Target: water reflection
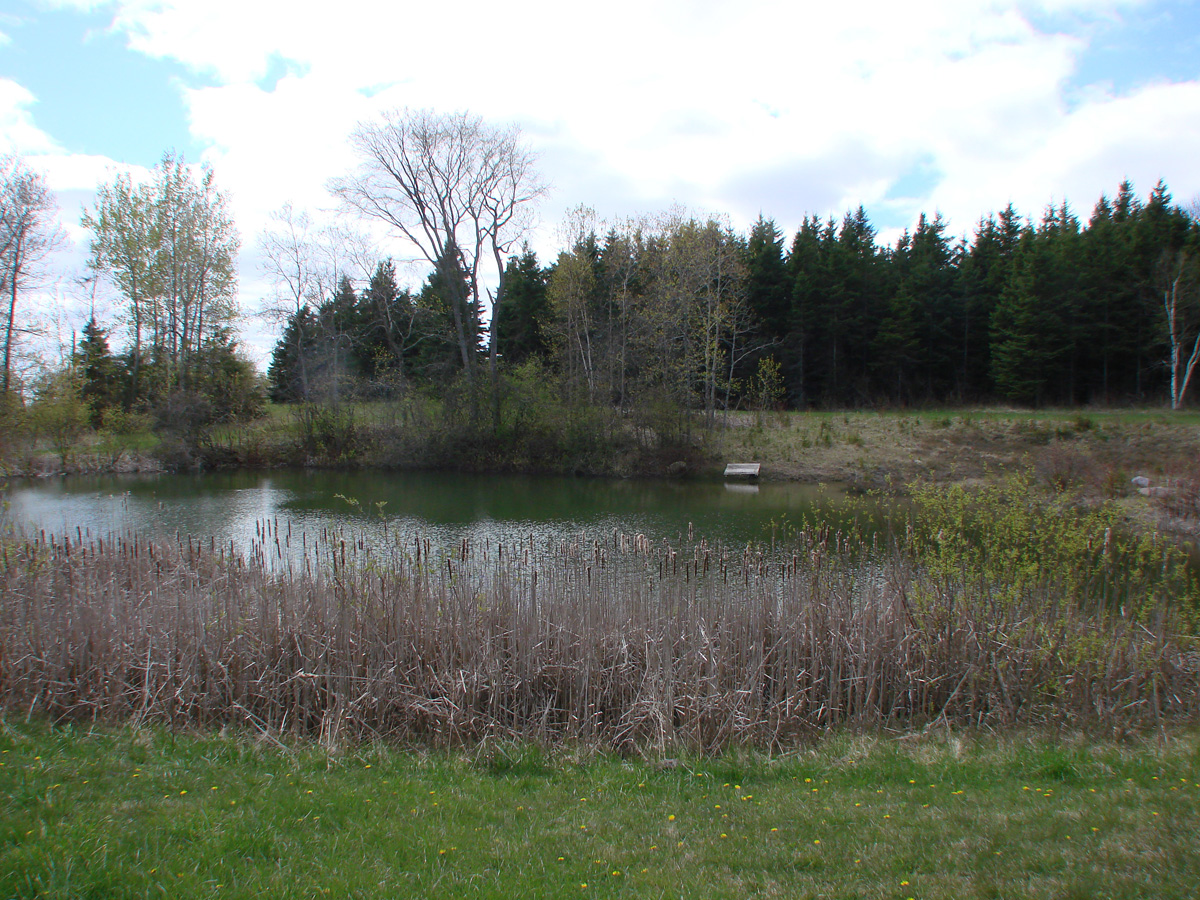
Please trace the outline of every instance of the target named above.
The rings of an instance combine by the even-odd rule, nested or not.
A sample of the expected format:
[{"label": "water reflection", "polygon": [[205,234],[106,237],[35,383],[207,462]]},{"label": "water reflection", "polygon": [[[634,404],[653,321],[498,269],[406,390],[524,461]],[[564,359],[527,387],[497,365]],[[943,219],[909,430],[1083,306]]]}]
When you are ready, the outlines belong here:
[{"label": "water reflection", "polygon": [[641,533],[653,541],[686,539],[688,532],[731,547],[769,540],[783,522],[796,522],[816,508],[833,506],[843,495],[836,487],[796,484],[695,483],[518,476],[476,476],[446,473],[282,471],[165,475],[85,476],[12,482],[6,491],[7,517],[15,527],[64,534],[87,533],[98,536],[127,531],[158,537],[189,537],[247,549],[263,535],[265,521],[294,542],[329,529],[361,535],[368,541],[394,541],[396,533],[419,533],[440,542],[495,542],[611,539],[614,532]]}]

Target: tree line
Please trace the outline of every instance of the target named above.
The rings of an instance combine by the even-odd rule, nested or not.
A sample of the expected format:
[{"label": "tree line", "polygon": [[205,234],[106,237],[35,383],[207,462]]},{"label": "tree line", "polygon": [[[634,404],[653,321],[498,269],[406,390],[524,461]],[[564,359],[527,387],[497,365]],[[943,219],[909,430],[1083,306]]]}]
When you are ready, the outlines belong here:
[{"label": "tree line", "polygon": [[[1086,222],[1064,201],[1027,220],[1011,205],[980,220],[969,236],[953,238],[940,214],[924,215],[892,245],[882,243],[862,206],[838,220],[807,216],[790,239],[765,215],[744,233],[719,218],[678,210],[606,223],[582,206],[561,223],[561,253],[545,264],[527,247],[531,213],[545,188],[517,129],[492,126],[471,115],[398,110],[359,125],[350,138],[359,165],[328,185],[343,211],[383,226],[427,267],[428,277],[416,290],[400,286],[395,264],[344,227],[322,229],[286,205],[257,239],[275,292],[270,305],[280,329],[265,385],[277,403],[323,403],[427,394],[479,436],[528,426],[530,408],[553,398],[559,422],[600,414],[613,434],[626,422],[653,435],[685,434],[698,421],[710,428],[729,410],[993,402],[1066,405],[1125,402],[1184,404],[1200,352],[1200,208],[1177,205],[1162,181],[1142,200],[1128,181],[1096,202]],[[81,222],[89,232],[91,278],[108,280],[122,298],[117,322],[89,321],[63,368],[40,379],[37,390],[80,400],[94,426],[135,412],[186,428],[256,416],[265,400],[264,381],[237,349],[236,260],[242,240],[212,171],[167,154],[145,180],[120,175],[101,187]],[[0,330],[5,408],[20,400],[12,351],[24,328],[18,305],[62,239],[51,191],[19,158],[0,159]]]},{"label": "tree line", "polygon": [[567,247],[545,266],[528,247],[507,259],[493,330],[485,329],[478,306],[463,305],[456,320],[443,264],[416,294],[396,289],[391,263],[380,263],[371,282],[358,293],[345,281],[314,309],[304,303],[289,317],[269,372],[275,399],[310,397],[315,383],[366,393],[450,383],[470,360],[455,337],[456,321],[467,320],[472,355],[499,357],[509,372],[534,361],[573,400],[626,412],[658,404],[702,413],[709,425],[722,410],[787,406],[795,408],[990,402],[1066,405],[1164,401],[1182,405],[1200,346],[1200,222],[1195,212],[1176,204],[1162,181],[1142,200],[1126,180],[1113,197],[1101,196],[1084,223],[1065,202],[1047,208],[1039,220],[1025,220],[1012,205],[979,221],[970,237],[952,238],[941,215],[923,216],[891,246],[883,245],[861,206],[838,221],[806,217],[789,243],[773,221],[763,216],[743,235],[718,219],[673,211],[658,217],[603,224],[587,209],[574,210],[564,228]]},{"label": "tree line", "polygon": [[[194,171],[183,159],[167,153],[146,179],[138,183],[125,173],[98,188],[94,205],[83,212],[81,223],[90,233],[87,284],[104,277],[117,289],[122,301],[117,323],[100,324],[94,311],[59,366],[48,365],[26,385],[14,370],[16,338],[29,329],[18,301],[40,283],[53,251],[63,244],[63,233],[56,220],[57,206],[42,176],[15,156],[0,160],[0,284],[4,289],[2,392],[6,414],[24,407],[28,388],[36,405],[55,409],[52,419],[69,433],[77,425],[122,427],[137,419],[191,432],[214,422],[251,418],[261,412],[266,398],[262,382],[252,363],[239,352],[236,263],[241,241],[224,193],[217,188],[211,167]],[[116,337],[124,346],[114,350],[110,342]]]}]

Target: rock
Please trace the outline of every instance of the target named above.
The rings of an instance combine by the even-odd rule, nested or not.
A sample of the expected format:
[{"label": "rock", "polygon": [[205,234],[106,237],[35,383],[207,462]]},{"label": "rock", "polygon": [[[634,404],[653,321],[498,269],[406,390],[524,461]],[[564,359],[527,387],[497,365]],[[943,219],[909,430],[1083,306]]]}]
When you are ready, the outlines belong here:
[{"label": "rock", "polygon": [[680,460],[670,464],[667,469],[667,473],[669,477],[680,477],[686,474],[688,469],[688,464],[684,461]]},{"label": "rock", "polygon": [[1138,488],[1148,488],[1150,485],[1150,479],[1145,476],[1138,475],[1131,479],[1131,483]]}]

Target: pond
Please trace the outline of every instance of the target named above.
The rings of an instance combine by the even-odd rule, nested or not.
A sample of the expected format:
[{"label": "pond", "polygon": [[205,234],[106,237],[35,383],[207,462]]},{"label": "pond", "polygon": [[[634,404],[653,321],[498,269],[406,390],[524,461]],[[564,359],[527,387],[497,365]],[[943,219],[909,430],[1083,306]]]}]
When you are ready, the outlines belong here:
[{"label": "pond", "polygon": [[693,536],[731,547],[770,542],[783,523],[796,523],[818,508],[831,509],[845,495],[840,487],[792,483],[683,482],[372,471],[340,472],[306,470],[165,475],[75,476],[10,482],[5,493],[8,521],[21,530],[95,537],[132,531],[145,536],[188,537],[247,549],[269,529],[294,537],[330,529],[373,538],[388,533],[416,533],[443,545],[459,541],[569,540],[611,537],[615,531],[675,542]]}]

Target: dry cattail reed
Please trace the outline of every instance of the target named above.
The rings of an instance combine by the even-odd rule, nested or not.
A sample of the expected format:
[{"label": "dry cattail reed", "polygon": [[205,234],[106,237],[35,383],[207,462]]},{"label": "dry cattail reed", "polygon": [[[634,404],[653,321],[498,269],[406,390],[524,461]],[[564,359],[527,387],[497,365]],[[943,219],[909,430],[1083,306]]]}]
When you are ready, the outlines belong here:
[{"label": "dry cattail reed", "polygon": [[386,547],[325,528],[316,538],[264,521],[250,553],[184,538],[160,543],[131,535],[11,538],[0,547],[0,695],[7,710],[66,718],[129,719],[201,726],[243,722],[268,733],[314,736],[329,743],[374,738],[447,746],[509,736],[548,743],[575,741],[638,752],[677,748],[710,753],[736,743],[778,749],[833,726],[906,727],[937,721],[978,724],[1063,720],[1124,725],[1195,715],[1200,704],[1197,666],[1165,606],[1154,615],[1078,610],[1048,587],[1014,596],[986,583],[935,577],[899,550],[884,551],[826,529],[803,532],[780,553],[696,543],[671,545],[617,532],[605,540],[462,542],[440,552],[423,538],[390,533]]}]

